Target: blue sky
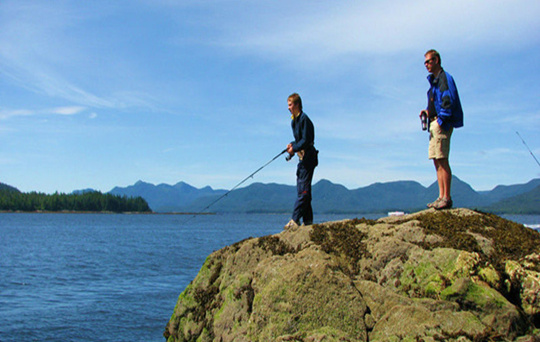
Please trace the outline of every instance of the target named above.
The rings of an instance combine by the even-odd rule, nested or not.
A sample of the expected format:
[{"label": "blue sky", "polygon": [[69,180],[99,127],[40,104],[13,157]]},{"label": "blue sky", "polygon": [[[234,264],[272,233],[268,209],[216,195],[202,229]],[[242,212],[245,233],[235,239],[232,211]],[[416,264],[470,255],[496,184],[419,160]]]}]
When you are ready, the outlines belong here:
[{"label": "blue sky", "polygon": [[[141,0],[121,1],[1,0],[0,5],[0,181],[17,187],[22,191],[65,192],[86,188],[109,191],[115,186],[127,186],[141,180],[155,184],[185,182],[195,186],[229,189],[281,151],[292,138],[286,100],[293,91],[301,94],[305,111],[315,124],[320,163],[313,180],[327,179],[353,189],[377,182],[413,180],[427,186],[435,181],[434,167],[427,157],[428,134],[420,130],[419,111],[425,107],[427,84],[423,53],[433,47],[441,53],[443,67],[455,77],[465,113],[465,126],[454,132],[450,161],[453,173],[477,190],[489,190],[499,184],[521,184],[540,176],[540,169],[516,133],[523,137],[535,155],[540,158],[540,1],[520,1],[317,1]],[[255,176],[252,181],[295,185],[295,163],[279,158]]]}]

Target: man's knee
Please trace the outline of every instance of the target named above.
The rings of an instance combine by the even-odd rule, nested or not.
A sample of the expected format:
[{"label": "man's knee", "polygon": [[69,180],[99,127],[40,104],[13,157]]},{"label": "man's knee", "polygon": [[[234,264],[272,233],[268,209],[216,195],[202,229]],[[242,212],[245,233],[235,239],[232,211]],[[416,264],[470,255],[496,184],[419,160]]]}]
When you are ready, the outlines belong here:
[{"label": "man's knee", "polygon": [[433,159],[435,167],[438,169],[440,167],[445,168],[443,169],[448,169],[449,167],[449,162],[448,158],[440,158],[438,159]]},{"label": "man's knee", "polygon": [[299,200],[303,203],[311,200],[311,194],[309,190],[305,189],[303,190],[298,192],[298,196]]}]

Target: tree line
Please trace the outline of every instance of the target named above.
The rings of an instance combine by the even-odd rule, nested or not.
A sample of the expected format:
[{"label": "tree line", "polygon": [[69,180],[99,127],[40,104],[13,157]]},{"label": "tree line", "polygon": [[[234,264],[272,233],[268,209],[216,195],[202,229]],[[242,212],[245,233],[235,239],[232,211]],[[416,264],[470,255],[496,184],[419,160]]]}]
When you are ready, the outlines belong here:
[{"label": "tree line", "polygon": [[21,211],[25,212],[46,211],[54,212],[67,211],[94,212],[112,212],[116,213],[129,212],[151,212],[149,205],[142,197],[131,197],[108,194],[104,194],[98,191],[87,192],[78,194],[65,194],[61,193],[47,194],[34,192],[26,193],[4,189],[0,189],[0,210],[7,211]]}]

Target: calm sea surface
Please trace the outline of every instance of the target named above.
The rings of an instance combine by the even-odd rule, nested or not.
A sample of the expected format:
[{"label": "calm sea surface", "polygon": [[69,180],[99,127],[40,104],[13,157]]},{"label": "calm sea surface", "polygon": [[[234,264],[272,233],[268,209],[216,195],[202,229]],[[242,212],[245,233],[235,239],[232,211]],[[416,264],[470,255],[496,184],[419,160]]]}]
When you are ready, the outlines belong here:
[{"label": "calm sea surface", "polygon": [[[180,215],[115,215],[93,214],[0,214],[0,341],[165,341],[162,334],[179,295],[197,274],[205,259],[211,252],[246,238],[279,233],[290,215],[208,215],[191,218]],[[528,224],[540,224],[540,216],[507,216],[513,221]],[[356,217],[344,215],[316,215],[315,222],[321,222]],[[380,217],[375,215],[366,218]]]}]

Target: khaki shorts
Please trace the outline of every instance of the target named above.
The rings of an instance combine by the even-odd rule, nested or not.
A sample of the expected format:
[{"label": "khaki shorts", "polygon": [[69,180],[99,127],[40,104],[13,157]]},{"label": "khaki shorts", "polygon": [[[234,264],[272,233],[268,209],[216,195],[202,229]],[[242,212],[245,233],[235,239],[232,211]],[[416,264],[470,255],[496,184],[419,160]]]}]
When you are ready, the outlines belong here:
[{"label": "khaki shorts", "polygon": [[436,120],[435,120],[430,123],[430,135],[428,155],[429,159],[438,159],[449,158],[450,148],[450,141],[453,130],[452,126],[449,130],[442,129],[438,124]]}]

